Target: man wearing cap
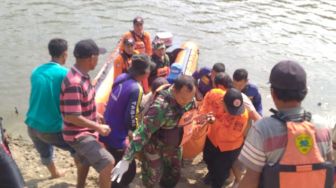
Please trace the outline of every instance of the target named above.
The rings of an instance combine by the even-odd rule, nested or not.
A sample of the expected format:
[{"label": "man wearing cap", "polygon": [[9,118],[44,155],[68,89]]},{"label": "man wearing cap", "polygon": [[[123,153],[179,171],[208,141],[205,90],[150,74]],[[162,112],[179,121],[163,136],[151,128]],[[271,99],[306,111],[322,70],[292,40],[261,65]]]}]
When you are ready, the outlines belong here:
[{"label": "man wearing cap", "polygon": [[142,17],[138,16],[133,19],[133,30],[126,32],[122,37],[120,44],[120,50],[121,52],[124,48],[124,43],[122,42],[126,39],[132,38],[135,42],[135,50],[137,50],[140,54],[144,53],[150,56],[152,53],[152,49],[150,35],[148,32],[145,32],[143,27],[144,21]]},{"label": "man wearing cap", "polygon": [[216,88],[209,91],[206,95],[200,109],[200,113],[214,112],[215,120],[213,124],[209,126],[203,154],[203,159],[207,165],[210,182],[212,188],[221,188],[226,180],[230,175],[230,171],[234,162],[238,156],[244,141],[244,133],[247,126],[249,116],[249,112],[244,106],[243,98],[241,92],[233,88],[228,88],[226,91],[220,88]]},{"label": "man wearing cap", "polygon": [[203,98],[209,90],[210,91],[214,86],[214,79],[217,73],[224,72],[225,72],[225,65],[222,63],[215,63],[210,71],[210,68],[204,67],[199,70],[195,71],[192,75],[194,79],[195,79],[197,83],[197,87],[198,91],[197,90],[196,96],[197,100],[202,100]]},{"label": "man wearing cap", "polygon": [[104,52],[104,50],[98,47],[94,41],[90,39],[79,41],[75,46],[74,51],[74,55],[76,59],[76,63],[70,70],[63,81],[61,89],[61,99],[60,106],[64,121],[63,132],[63,138],[76,152],[76,158],[80,161],[76,164],[78,169],[77,180],[77,187],[85,187],[85,182],[90,166],[92,166],[99,174],[99,186],[102,188],[109,188],[111,185],[110,177],[112,168],[114,164],[114,158],[106,149],[102,147],[98,140],[98,134],[105,136],[109,134],[111,130],[109,126],[102,123],[103,119],[101,115],[97,114],[95,100],[95,90],[90,80],[88,72],[92,70],[96,67],[98,60],[98,55]]},{"label": "man wearing cap", "polygon": [[153,53],[151,57],[152,61],[156,64],[155,65],[153,68],[149,77],[149,85],[158,77],[162,77],[167,78],[168,74],[169,76],[170,68],[170,61],[168,56],[166,53],[166,48],[164,42],[161,40],[157,40],[153,42]]},{"label": "man wearing cap", "polygon": [[[138,127],[140,122],[139,118],[140,109],[139,109],[143,94],[143,90],[140,84],[141,81],[148,78],[150,72],[151,62],[148,56],[144,54],[139,55],[133,55],[132,60],[132,64],[127,74],[126,72],[118,76],[114,82],[112,87],[112,91],[110,95],[104,115],[105,120],[112,130],[110,134],[106,136],[100,136],[100,140],[104,143],[109,152],[114,156],[117,162],[121,160],[123,154],[131,139],[132,132]],[[136,173],[136,165],[133,159],[129,169],[126,173],[120,184],[116,182],[113,182],[113,187],[123,187],[131,183]]]},{"label": "man wearing cap", "polygon": [[165,188],[175,187],[178,182],[180,177],[181,163],[182,158],[179,143],[181,139],[180,130],[177,126],[179,120],[183,114],[185,112],[193,108],[194,106],[193,100],[196,90],[193,78],[189,76],[182,75],[176,79],[174,85],[159,92],[149,109],[146,113],[143,120],[138,129],[133,134],[133,139],[127,148],[122,160],[117,164],[112,173],[112,179],[115,180],[120,181],[123,175],[127,170],[129,165],[134,158],[136,152],[143,151],[142,170],[142,175],[144,187],[151,188],[160,182],[160,185]]},{"label": "man wearing cap", "polygon": [[[243,148],[239,157],[239,159],[247,168],[247,173],[238,187],[254,188],[258,187],[261,182],[260,179],[261,174],[266,166],[271,166],[277,163],[282,157],[285,151],[286,146],[288,142],[288,133],[286,124],[273,116],[271,117],[266,117],[257,122],[250,130],[247,137]],[[307,93],[306,77],[306,73],[302,66],[298,63],[293,61],[281,61],[272,68],[269,80],[272,99],[278,111],[276,114],[279,114],[281,117],[297,123],[302,122],[306,113],[301,106],[301,103],[304,99]],[[328,161],[332,161],[332,145],[330,137],[330,129],[333,125],[328,125],[324,119],[313,114],[310,121],[314,127],[317,145],[321,155],[324,160]]]},{"label": "man wearing cap", "polygon": [[125,73],[126,73],[131,66],[131,62],[132,62],[131,58],[133,54],[138,54],[138,52],[134,49],[135,41],[131,38],[125,38],[123,42],[124,46],[124,48],[118,55],[115,59],[113,67],[114,67],[114,81],[120,74]]}]

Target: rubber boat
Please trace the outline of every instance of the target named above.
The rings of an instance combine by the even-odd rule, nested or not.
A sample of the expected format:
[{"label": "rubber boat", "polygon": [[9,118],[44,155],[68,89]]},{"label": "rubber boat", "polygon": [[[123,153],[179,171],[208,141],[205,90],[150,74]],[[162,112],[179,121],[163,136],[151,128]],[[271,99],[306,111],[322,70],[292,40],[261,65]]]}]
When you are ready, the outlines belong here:
[{"label": "rubber boat", "polygon": [[[186,75],[191,75],[196,70],[198,65],[199,51],[197,44],[191,41],[184,42],[180,46],[176,46],[172,45],[172,35],[166,31],[162,33],[158,33],[154,39],[154,40],[158,39],[163,40],[168,47],[166,52],[169,56],[172,63],[178,63],[182,65],[182,73]],[[93,83],[96,88],[96,93],[95,100],[97,107],[98,112],[102,114],[104,113],[106,104],[107,104],[112,87],[114,75],[114,70],[113,63],[119,52],[117,47],[113,52],[109,54],[107,59],[103,66],[100,70],[95,78],[94,77]]]}]

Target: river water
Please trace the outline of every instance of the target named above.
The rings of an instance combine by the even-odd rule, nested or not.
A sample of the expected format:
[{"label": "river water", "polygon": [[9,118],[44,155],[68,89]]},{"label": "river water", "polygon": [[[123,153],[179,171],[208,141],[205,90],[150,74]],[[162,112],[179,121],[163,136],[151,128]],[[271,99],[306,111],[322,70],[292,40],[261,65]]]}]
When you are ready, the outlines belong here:
[{"label": "river water", "polygon": [[[199,66],[210,66],[217,61],[225,63],[228,73],[232,74],[236,68],[246,68],[249,72],[250,81],[258,85],[262,93],[265,110],[273,106],[269,93],[268,78],[271,67],[280,60],[291,59],[299,61],[304,67],[308,74],[309,93],[303,105],[310,111],[333,118],[336,110],[333,105],[336,101],[336,70],[335,66],[336,54],[336,1],[332,0],[233,0],[147,0],[137,1],[111,0],[107,1],[93,0],[74,1],[70,0],[47,1],[39,0],[2,0],[0,8],[0,89],[0,116],[4,117],[4,122],[9,131],[16,134],[25,134],[26,130],[23,122],[27,108],[30,87],[29,80],[31,69],[49,60],[47,44],[52,37],[60,37],[68,39],[70,56],[66,66],[70,67],[74,61],[72,54],[74,44],[80,39],[92,38],[100,45],[112,51],[121,35],[132,27],[131,19],[140,14],[145,20],[145,30],[150,32],[153,37],[158,31],[171,31],[174,35],[174,41],[181,41],[191,40],[196,42],[200,49],[200,57]],[[106,55],[101,57],[93,77],[106,60]],[[15,106],[19,114],[15,114]]]}]

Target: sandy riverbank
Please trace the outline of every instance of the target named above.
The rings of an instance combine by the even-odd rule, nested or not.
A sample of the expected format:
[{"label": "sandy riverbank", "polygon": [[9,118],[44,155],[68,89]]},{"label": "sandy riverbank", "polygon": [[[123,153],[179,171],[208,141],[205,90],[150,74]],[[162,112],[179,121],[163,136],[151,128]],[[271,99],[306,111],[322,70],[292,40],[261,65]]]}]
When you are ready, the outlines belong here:
[{"label": "sandy riverbank", "polygon": [[[13,154],[13,156],[19,167],[26,183],[29,188],[36,188],[34,187],[45,188],[49,187],[52,188],[60,188],[75,187],[76,183],[76,168],[72,159],[68,153],[58,149],[56,151],[56,162],[57,166],[67,171],[64,177],[56,179],[49,179],[49,174],[47,170],[41,163],[37,152],[33,146],[31,142],[26,140],[21,137],[10,138],[10,148]],[[200,161],[202,161],[201,155],[191,161],[185,161],[184,166],[182,170],[182,176],[177,188],[203,188],[207,186],[202,183],[202,177],[206,174],[207,170],[204,163]],[[87,179],[87,187],[98,187],[98,174],[92,168]],[[139,188],[143,187],[140,178],[140,170],[138,167],[137,171],[137,175],[133,182],[130,186],[130,188]]]}]

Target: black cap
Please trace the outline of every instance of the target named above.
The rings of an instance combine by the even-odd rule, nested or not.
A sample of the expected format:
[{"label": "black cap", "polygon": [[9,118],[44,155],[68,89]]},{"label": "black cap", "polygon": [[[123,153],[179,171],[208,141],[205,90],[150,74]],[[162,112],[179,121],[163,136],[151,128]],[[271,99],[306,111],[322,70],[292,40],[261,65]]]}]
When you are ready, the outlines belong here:
[{"label": "black cap", "polygon": [[225,95],[223,99],[224,102],[228,111],[231,115],[239,115],[243,113],[245,108],[244,109],[243,99],[242,95],[240,91],[234,88],[230,88],[232,89],[227,90]]},{"label": "black cap", "polygon": [[134,24],[138,23],[143,24],[144,22],[143,18],[139,16],[135,17],[133,20],[133,24]]},{"label": "black cap", "polygon": [[152,44],[153,48],[153,49],[157,49],[166,48],[166,45],[165,47],[164,41],[160,40],[155,40],[155,42],[154,40]]},{"label": "black cap", "polygon": [[135,43],[134,39],[132,38],[125,38],[123,42],[125,44],[123,45],[129,46],[130,45],[134,45]]},{"label": "black cap", "polygon": [[302,66],[298,63],[294,61],[287,60],[285,61],[281,61],[278,63],[272,68],[269,80],[270,84],[271,82],[271,87],[278,88],[276,89],[293,90],[302,90],[306,89],[306,73]]},{"label": "black cap", "polygon": [[145,71],[145,70],[149,68],[150,69],[153,65],[153,64],[148,56],[144,54],[136,54],[132,56],[132,64],[128,71],[129,73],[137,75],[142,75]]},{"label": "black cap", "polygon": [[88,58],[92,56],[93,55],[97,55],[106,53],[106,49],[104,48],[99,48],[95,42],[91,39],[85,39],[87,40],[82,40],[76,43],[74,50],[74,54],[75,58],[81,59],[84,58]]}]

